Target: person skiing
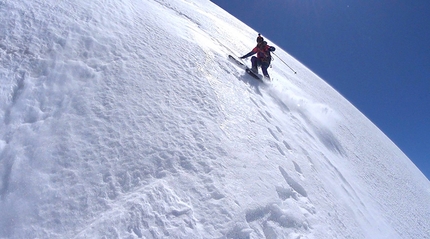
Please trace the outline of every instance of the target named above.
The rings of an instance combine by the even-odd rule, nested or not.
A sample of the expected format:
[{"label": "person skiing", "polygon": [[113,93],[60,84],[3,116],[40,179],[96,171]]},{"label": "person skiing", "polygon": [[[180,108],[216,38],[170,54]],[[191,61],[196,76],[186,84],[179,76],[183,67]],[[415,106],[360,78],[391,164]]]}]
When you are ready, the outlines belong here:
[{"label": "person skiing", "polygon": [[251,59],[252,66],[251,71],[257,74],[258,74],[258,68],[260,65],[264,76],[265,77],[269,79],[270,79],[270,77],[267,71],[267,70],[270,65],[271,60],[271,56],[270,52],[275,51],[275,49],[273,46],[269,46],[267,43],[260,34],[258,34],[257,41],[257,45],[252,51],[245,55],[239,58],[242,59],[246,58],[255,54],[257,54],[257,56],[253,56]]}]

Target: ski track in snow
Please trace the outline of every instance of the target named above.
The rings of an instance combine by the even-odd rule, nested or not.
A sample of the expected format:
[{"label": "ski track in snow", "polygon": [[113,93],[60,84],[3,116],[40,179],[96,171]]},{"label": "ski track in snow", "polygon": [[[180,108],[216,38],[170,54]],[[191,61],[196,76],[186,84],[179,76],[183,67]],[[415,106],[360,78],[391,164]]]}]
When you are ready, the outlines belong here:
[{"label": "ski track in snow", "polygon": [[263,83],[256,81],[227,59],[228,54],[239,55],[252,49],[256,32],[246,26],[208,1],[177,0],[81,1],[76,2],[34,1],[0,1],[0,14],[3,26],[0,30],[0,98],[0,238],[320,238],[428,238],[429,225],[420,221],[430,216],[430,209],[427,203],[430,196],[429,184],[412,163],[367,119],[323,81],[278,47],[277,51],[299,74],[295,74],[279,61],[274,61],[270,73],[275,81]]}]

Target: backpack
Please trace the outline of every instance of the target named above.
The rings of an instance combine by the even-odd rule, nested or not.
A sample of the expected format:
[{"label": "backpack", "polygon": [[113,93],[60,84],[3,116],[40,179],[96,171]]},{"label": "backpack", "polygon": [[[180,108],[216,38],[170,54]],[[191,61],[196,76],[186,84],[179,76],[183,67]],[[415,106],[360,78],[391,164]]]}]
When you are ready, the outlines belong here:
[{"label": "backpack", "polygon": [[271,56],[270,51],[274,50],[274,48],[268,45],[264,42],[265,43],[264,46],[260,47],[256,47],[258,48],[257,57],[258,58],[263,62],[268,62],[270,63],[272,57]]}]

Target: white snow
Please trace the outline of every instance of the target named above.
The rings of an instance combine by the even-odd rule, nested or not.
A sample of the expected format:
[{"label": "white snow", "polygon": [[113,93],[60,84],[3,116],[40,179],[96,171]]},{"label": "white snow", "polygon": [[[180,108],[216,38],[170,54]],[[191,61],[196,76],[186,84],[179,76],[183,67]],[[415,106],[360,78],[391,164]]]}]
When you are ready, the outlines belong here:
[{"label": "white snow", "polygon": [[26,0],[20,1],[0,0],[0,238],[391,238],[430,238],[430,183],[408,158],[374,125],[352,105],[320,78],[268,39],[269,43],[277,48],[276,54],[298,73],[294,73],[277,57],[269,71],[274,81],[263,85],[227,59],[228,54],[243,55],[255,46],[256,32],[207,0],[101,0],[83,1]]}]

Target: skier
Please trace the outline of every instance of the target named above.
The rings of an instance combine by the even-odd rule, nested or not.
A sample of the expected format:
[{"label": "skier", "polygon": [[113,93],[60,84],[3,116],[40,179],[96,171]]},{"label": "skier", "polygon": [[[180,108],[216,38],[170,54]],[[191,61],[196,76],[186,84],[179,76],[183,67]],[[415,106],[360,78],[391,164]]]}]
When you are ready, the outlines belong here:
[{"label": "skier", "polygon": [[258,74],[258,68],[260,65],[264,76],[265,77],[269,79],[270,79],[270,77],[267,71],[267,69],[270,65],[271,60],[271,56],[270,52],[275,51],[275,48],[271,46],[267,45],[267,43],[260,34],[258,34],[257,41],[257,45],[252,51],[245,55],[239,58],[242,59],[246,58],[255,54],[257,54],[257,56],[253,56],[251,59],[252,66],[251,71],[257,74]]}]

